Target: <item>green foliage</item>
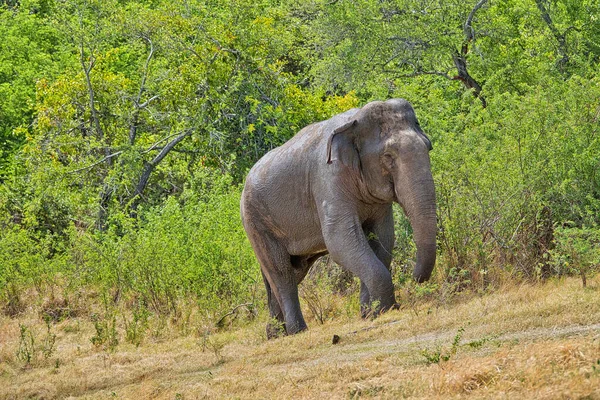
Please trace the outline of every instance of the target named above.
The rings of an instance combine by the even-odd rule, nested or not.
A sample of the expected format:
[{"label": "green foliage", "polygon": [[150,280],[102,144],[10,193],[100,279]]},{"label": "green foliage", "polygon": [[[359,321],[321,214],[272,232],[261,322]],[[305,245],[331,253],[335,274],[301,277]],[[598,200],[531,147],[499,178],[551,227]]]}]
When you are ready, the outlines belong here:
[{"label": "green foliage", "polygon": [[30,125],[35,117],[36,81],[45,77],[52,78],[62,66],[61,57],[56,53],[60,34],[48,22],[45,15],[32,11],[37,10],[42,11],[47,7],[46,2],[24,1],[19,5],[8,3],[4,5],[0,2],[0,35],[3,39],[0,43],[0,100],[0,158],[0,182],[2,182],[9,166],[10,158],[23,142]]},{"label": "green foliage", "polygon": [[498,336],[485,336],[480,339],[474,340],[467,343],[465,344],[468,346],[473,349],[479,349],[486,344],[490,342],[495,340]]},{"label": "green foliage", "polygon": [[242,228],[239,213],[240,190],[231,183],[231,178],[208,172],[197,175],[179,201],[173,197],[167,200],[162,206],[148,209],[140,213],[137,225],[126,215],[115,216],[108,231],[91,235],[73,231],[72,260],[77,263],[82,282],[101,285],[115,296],[137,296],[155,312],[179,314],[178,303],[189,296],[195,297],[199,305],[206,308],[207,313],[215,313],[234,304],[252,299],[253,287],[260,281],[255,259]]},{"label": "green foliage", "polygon": [[560,227],[555,230],[555,246],[550,252],[553,266],[557,275],[576,274],[582,277],[583,286],[586,287],[586,275],[599,270],[600,268],[600,229],[596,228],[584,227],[580,228],[572,228]]},{"label": "green foliage", "polygon": [[[323,260],[316,263],[299,287],[299,294],[302,302],[308,309],[307,315],[321,324],[340,316],[343,311],[340,306],[339,302],[339,295],[344,296],[347,307],[354,308],[347,314],[352,315],[356,314],[357,309],[356,304],[347,301],[347,297],[349,293],[356,292],[358,286],[350,274],[346,272],[336,265],[328,265],[329,263]],[[378,304],[373,304],[371,309],[377,309]]]},{"label": "green foliage", "polygon": [[56,277],[56,272],[61,271],[68,274],[69,268],[66,255],[57,251],[52,237],[40,238],[35,236],[31,236],[29,232],[16,226],[12,226],[7,229],[0,231],[0,271],[0,301],[10,302],[14,301],[18,302],[18,292],[25,287],[33,286],[42,292],[44,284],[54,281]]},{"label": "green foliage", "polygon": [[[552,247],[553,221],[575,221],[577,225],[597,222],[599,213],[600,185],[595,172],[600,162],[596,149],[599,144],[596,136],[595,109],[592,113],[581,102],[586,98],[598,99],[597,85],[574,76],[568,80],[556,82],[542,95],[539,90],[523,95],[505,95],[490,100],[489,108],[456,118],[462,128],[439,139],[436,151],[432,154],[434,165],[443,166],[435,171],[440,212],[442,254],[448,265],[449,269],[469,269],[474,277],[498,261],[522,276],[532,277],[541,257]],[[442,167],[445,165],[457,165],[452,169]]]},{"label": "green foliage", "polygon": [[56,336],[52,331],[51,319],[47,319],[46,322],[47,331],[45,336],[42,342],[41,349],[43,355],[45,359],[49,359],[53,355],[55,350]]}]

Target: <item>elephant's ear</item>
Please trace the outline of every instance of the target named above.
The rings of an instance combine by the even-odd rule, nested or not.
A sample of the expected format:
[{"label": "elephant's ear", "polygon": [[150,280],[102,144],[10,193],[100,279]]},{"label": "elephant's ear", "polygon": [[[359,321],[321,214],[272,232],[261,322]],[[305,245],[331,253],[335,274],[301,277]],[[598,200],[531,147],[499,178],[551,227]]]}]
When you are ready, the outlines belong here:
[{"label": "elephant's ear", "polygon": [[420,132],[422,138],[425,143],[426,144],[429,151],[433,150],[432,144],[429,138],[422,132]]},{"label": "elephant's ear", "polygon": [[332,142],[335,135],[346,132],[357,124],[357,121],[358,120],[354,119],[352,120],[337,128],[336,128],[330,136],[327,143],[327,164],[331,164],[332,160],[331,159],[331,154]]},{"label": "elephant's ear", "polygon": [[422,139],[425,143],[429,151],[433,150],[432,144],[430,139],[429,138],[423,131],[418,121],[417,120],[416,124],[418,128],[417,131],[421,136]]}]

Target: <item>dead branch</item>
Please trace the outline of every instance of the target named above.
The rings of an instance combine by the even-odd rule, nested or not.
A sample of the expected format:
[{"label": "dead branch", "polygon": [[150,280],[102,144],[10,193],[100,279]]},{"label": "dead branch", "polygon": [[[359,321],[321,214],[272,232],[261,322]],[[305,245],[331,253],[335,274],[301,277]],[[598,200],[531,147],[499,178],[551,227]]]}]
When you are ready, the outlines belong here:
[{"label": "dead branch", "polygon": [[217,327],[222,328],[224,324],[225,319],[228,317],[237,313],[239,309],[244,307],[250,314],[254,315],[255,311],[254,303],[244,303],[234,307],[232,310],[221,317],[216,324]]},{"label": "dead branch", "polygon": [[[167,141],[171,138],[181,133],[175,133],[170,135],[169,135],[161,139],[156,142],[146,150],[141,153],[141,154],[145,154],[157,149],[159,144],[163,142]],[[164,147],[160,147],[161,151]]]},{"label": "dead branch", "polygon": [[97,161],[85,167],[80,168],[70,171],[66,172],[69,174],[75,173],[90,169],[102,163],[108,159],[115,157],[123,153],[123,151],[119,151],[112,154],[108,155]]},{"label": "dead branch", "polygon": [[474,7],[470,13],[464,25],[464,33],[467,41],[471,41],[474,40],[475,34],[475,32],[472,26],[472,22],[475,14],[488,0],[480,0]]},{"label": "dead branch", "polygon": [[548,10],[545,6],[543,0],[535,0],[536,4],[541,14],[542,19],[545,21],[550,30],[552,34],[558,42],[558,52],[561,57],[557,64],[562,71],[565,65],[569,62],[569,58],[567,50],[566,35],[570,29],[575,29],[574,27],[570,27],[562,34],[555,25],[551,18]]},{"label": "dead branch", "polygon": [[460,51],[454,51],[452,58],[458,74],[453,79],[461,81],[467,89],[472,89],[474,95],[481,101],[483,108],[487,107],[487,103],[485,99],[482,95],[482,87],[469,73],[467,67],[467,62],[466,58],[469,51],[469,44],[475,40],[475,32],[472,24],[475,13],[489,0],[479,0],[471,11],[464,25],[464,29],[463,30],[465,37],[462,45]]},{"label": "dead branch", "polygon": [[145,162],[144,168],[136,186],[133,196],[134,198],[131,206],[132,212],[133,216],[141,200],[144,191],[148,183],[150,177],[155,168],[168,154],[177,144],[191,134],[192,130],[187,130],[180,133],[166,145],[162,149],[151,161]]},{"label": "dead branch", "polygon": [[140,104],[141,98],[145,90],[146,82],[148,75],[149,65],[154,53],[154,47],[152,41],[146,35],[141,37],[149,44],[150,48],[149,53],[147,57],[145,62],[140,85],[137,97],[134,101],[134,106],[135,108],[132,116],[132,120],[130,125],[129,136],[129,144],[134,145],[137,134],[137,130],[139,119],[140,110],[146,107],[150,102],[159,96],[154,96],[142,104]]}]

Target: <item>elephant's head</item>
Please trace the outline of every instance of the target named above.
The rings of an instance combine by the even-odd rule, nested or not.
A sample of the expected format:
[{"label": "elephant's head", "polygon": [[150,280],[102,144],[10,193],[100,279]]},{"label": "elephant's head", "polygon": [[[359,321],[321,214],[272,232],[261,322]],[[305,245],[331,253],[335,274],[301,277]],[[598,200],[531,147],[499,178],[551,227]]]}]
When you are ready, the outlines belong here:
[{"label": "elephant's head", "polygon": [[360,109],[348,122],[334,130],[329,139],[327,150],[327,162],[331,164],[332,154],[346,164],[352,165],[360,182],[364,197],[369,201],[381,203],[398,202],[404,210],[412,226],[417,250],[417,261],[413,276],[419,283],[429,279],[435,263],[436,255],[436,210],[435,189],[430,167],[429,152],[432,148],[431,142],[421,129],[412,106],[404,99],[393,99],[385,102],[373,102]]}]

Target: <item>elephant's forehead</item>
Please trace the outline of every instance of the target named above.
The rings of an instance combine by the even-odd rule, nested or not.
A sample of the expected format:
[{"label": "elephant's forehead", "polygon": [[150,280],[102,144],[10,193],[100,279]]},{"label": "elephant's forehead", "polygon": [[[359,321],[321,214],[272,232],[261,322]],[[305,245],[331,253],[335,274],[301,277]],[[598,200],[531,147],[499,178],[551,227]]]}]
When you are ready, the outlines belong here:
[{"label": "elephant's forehead", "polygon": [[404,125],[414,123],[416,120],[416,116],[413,108],[407,101],[389,101],[387,102],[379,102],[371,103],[364,108],[364,110],[369,116],[372,121],[378,123],[383,128],[387,128],[391,129],[395,128],[399,128]]},{"label": "elephant's forehead", "polygon": [[397,112],[393,113],[390,113],[377,121],[381,130],[381,137],[398,138],[404,136],[408,133],[412,133],[417,129],[416,117],[414,113],[406,112]]}]

